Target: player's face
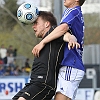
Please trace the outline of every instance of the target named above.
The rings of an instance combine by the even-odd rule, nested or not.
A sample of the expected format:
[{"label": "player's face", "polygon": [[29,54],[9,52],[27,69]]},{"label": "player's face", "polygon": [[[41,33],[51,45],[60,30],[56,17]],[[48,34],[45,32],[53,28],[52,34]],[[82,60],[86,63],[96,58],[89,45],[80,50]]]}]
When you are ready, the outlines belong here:
[{"label": "player's face", "polygon": [[36,37],[41,38],[45,35],[46,31],[45,33],[46,28],[45,25],[45,21],[40,17],[38,17],[36,21],[34,23],[32,27],[34,30]]},{"label": "player's face", "polygon": [[64,6],[68,8],[72,8],[76,6],[78,0],[64,0]]}]

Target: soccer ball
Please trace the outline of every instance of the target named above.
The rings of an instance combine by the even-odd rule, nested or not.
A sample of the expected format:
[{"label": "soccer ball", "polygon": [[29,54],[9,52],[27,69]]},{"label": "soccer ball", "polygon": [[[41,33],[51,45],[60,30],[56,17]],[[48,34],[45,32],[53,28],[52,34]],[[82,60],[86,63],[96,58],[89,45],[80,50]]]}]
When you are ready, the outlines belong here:
[{"label": "soccer ball", "polygon": [[28,3],[24,3],[20,5],[17,11],[17,17],[19,20],[20,21],[23,23],[27,24],[31,24],[37,19],[39,12],[38,8],[35,6],[33,5],[35,4]]}]

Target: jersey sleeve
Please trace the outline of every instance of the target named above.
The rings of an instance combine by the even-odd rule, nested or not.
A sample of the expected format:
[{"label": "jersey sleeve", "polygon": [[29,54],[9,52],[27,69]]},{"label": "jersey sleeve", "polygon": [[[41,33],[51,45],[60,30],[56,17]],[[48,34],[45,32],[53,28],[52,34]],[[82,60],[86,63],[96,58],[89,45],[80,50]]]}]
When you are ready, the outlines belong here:
[{"label": "jersey sleeve", "polygon": [[65,23],[66,23],[70,26],[68,27],[71,27],[73,23],[74,22],[76,17],[78,16],[79,12],[77,9],[66,9],[61,20],[60,24]]}]

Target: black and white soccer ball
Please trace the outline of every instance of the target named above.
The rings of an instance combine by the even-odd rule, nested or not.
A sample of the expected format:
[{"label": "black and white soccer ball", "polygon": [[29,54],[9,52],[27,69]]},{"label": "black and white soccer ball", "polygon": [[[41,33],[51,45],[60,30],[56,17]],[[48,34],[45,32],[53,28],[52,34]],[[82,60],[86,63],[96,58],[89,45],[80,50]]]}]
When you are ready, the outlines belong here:
[{"label": "black and white soccer ball", "polygon": [[20,5],[17,11],[17,18],[18,18],[20,22],[27,24],[31,24],[37,19],[39,12],[38,8],[33,4],[31,3],[24,3]]}]

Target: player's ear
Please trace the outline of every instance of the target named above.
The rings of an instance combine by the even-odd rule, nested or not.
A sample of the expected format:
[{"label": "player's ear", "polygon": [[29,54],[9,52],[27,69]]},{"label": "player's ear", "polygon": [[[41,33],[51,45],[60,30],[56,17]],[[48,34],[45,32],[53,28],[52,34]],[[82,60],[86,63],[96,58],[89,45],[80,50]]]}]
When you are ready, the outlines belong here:
[{"label": "player's ear", "polygon": [[45,22],[45,26],[46,28],[49,27],[50,23],[51,22],[46,21],[48,22]]}]

